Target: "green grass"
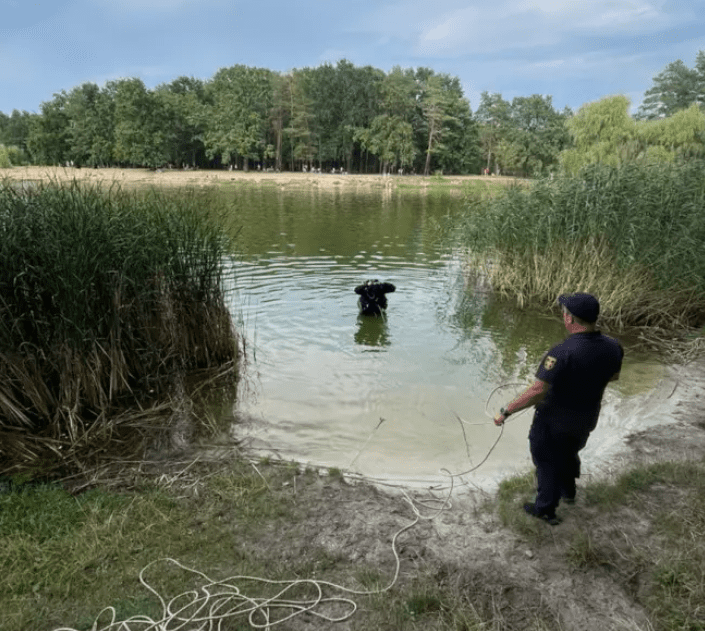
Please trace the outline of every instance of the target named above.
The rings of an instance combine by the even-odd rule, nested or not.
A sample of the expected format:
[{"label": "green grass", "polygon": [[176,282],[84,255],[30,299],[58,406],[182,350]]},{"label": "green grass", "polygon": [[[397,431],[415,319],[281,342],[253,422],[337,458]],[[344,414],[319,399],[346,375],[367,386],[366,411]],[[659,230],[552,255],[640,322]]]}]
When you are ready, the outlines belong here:
[{"label": "green grass", "polygon": [[[97,489],[73,497],[57,485],[17,487],[12,493],[0,495],[0,568],[4,581],[0,596],[4,631],[48,630],[61,626],[89,630],[104,607],[115,607],[117,621],[143,615],[159,620],[162,610],[160,603],[138,580],[139,572],[167,600],[204,584],[204,578],[160,559],[168,557],[218,580],[235,575],[281,580],[315,578],[373,592],[367,596],[332,592],[326,594],[353,598],[359,608],[352,621],[353,627],[400,631],[422,628],[449,631],[477,631],[488,629],[506,603],[500,592],[486,587],[484,578],[474,568],[440,567],[417,556],[414,561],[405,560],[397,584],[387,590],[395,563],[384,532],[339,551],[315,542],[319,525],[336,534],[336,526],[319,520],[326,501],[347,505],[367,496],[339,479],[299,470],[297,466],[258,464],[258,470],[243,460],[212,467],[196,464],[183,476],[178,471],[149,478],[137,476],[135,489],[119,492]],[[274,596],[280,588],[241,578],[236,581],[242,592],[257,598]],[[380,546],[385,552],[374,560],[350,559],[351,551]],[[308,584],[287,591],[287,598],[315,598],[315,591]],[[245,616],[225,622],[221,631],[249,628]],[[306,628],[330,629],[327,622],[304,616]],[[321,609],[340,616],[347,607],[332,604]],[[109,620],[109,611],[99,618],[104,626]],[[171,478],[180,480],[181,486],[169,484]],[[539,620],[538,599],[532,597]]]},{"label": "green grass", "polygon": [[[105,606],[114,607],[118,621],[143,614],[158,620],[162,610],[159,600],[139,583],[139,571],[167,599],[203,585],[203,577],[158,559],[172,558],[217,580],[239,574],[276,580],[317,578],[374,593],[350,596],[358,605],[351,627],[399,631],[422,629],[445,631],[479,631],[487,629],[562,629],[560,620],[541,603],[541,584],[514,576],[516,569],[490,554],[479,564],[467,565],[462,555],[454,562],[439,562],[430,553],[415,554],[428,534],[404,535],[400,543],[403,559],[400,577],[391,590],[379,591],[388,585],[394,563],[390,551],[363,561],[350,556],[357,547],[330,548],[317,538],[320,514],[338,504],[352,506],[366,496],[339,479],[303,470],[293,464],[258,464],[257,469],[243,460],[219,466],[195,465],[183,476],[176,467],[169,475],[131,478],[136,487],[119,492],[95,489],[74,497],[57,485],[20,485],[0,497],[0,565],[5,585],[0,594],[4,631],[50,630],[62,625],[87,631]],[[519,506],[534,495],[534,481],[531,472],[501,483],[496,508],[507,507],[507,525],[535,554],[538,569],[545,560],[552,571],[595,573],[598,581],[607,576],[630,593],[636,606],[644,607],[655,630],[702,629],[705,594],[705,461],[636,466],[608,482],[591,482],[581,487],[578,505],[561,510],[568,519],[556,529],[523,514]],[[280,588],[238,578],[238,586],[250,596],[272,597]],[[310,585],[300,585],[288,592],[290,598],[314,598]],[[242,616],[225,623],[222,631],[249,628]],[[331,628],[329,623],[309,617],[302,623],[313,629]],[[361,545],[372,548],[387,537],[378,533]],[[344,605],[329,605],[329,613],[343,614]],[[321,527],[337,532],[334,522]]]},{"label": "green grass", "polygon": [[[48,629],[64,623],[88,629],[104,606],[112,605],[125,617],[139,613],[157,617],[161,610],[158,601],[137,581],[140,570],[156,559],[172,557],[195,568],[221,568],[223,556],[239,558],[242,574],[272,571],[271,565],[245,544],[248,533],[269,521],[279,522],[291,517],[291,504],[279,500],[275,508],[265,499],[266,487],[255,471],[242,465],[237,471],[225,472],[210,479],[198,498],[180,501],[155,487],[119,494],[93,490],[74,498],[57,486],[41,486],[0,496],[0,566],[3,572],[4,588],[0,594],[5,630]],[[153,573],[157,586],[166,593],[177,594],[190,588],[193,576],[161,565]]]}]

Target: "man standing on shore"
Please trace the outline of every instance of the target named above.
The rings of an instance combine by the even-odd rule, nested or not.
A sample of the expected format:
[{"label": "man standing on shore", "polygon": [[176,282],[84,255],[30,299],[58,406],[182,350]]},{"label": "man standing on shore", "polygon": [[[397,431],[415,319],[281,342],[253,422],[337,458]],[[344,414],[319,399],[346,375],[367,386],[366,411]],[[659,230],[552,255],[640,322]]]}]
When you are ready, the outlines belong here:
[{"label": "man standing on shore", "polygon": [[588,293],[562,294],[558,299],[563,311],[563,322],[570,336],[547,352],[537,369],[535,382],[499,412],[494,421],[497,426],[502,425],[508,416],[531,406],[536,406],[529,437],[531,456],[536,467],[537,483],[536,502],[523,505],[526,512],[553,525],[560,523],[555,511],[562,497],[568,503],[574,503],[576,491],[575,479],[580,475],[579,452],[585,445],[591,432],[597,424],[603,393],[608,382],[618,379],[624,352],[618,341],[602,334],[595,326],[599,311],[599,301]]}]

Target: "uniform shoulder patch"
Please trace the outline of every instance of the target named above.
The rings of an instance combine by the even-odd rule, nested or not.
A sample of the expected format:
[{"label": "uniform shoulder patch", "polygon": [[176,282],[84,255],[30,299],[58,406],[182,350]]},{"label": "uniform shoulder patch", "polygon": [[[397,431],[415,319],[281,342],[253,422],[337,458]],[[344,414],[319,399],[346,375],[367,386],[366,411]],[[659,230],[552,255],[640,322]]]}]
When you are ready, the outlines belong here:
[{"label": "uniform shoulder patch", "polygon": [[557,361],[555,357],[548,355],[547,355],[544,361],[544,366],[545,370],[550,370],[555,366],[556,362]]}]

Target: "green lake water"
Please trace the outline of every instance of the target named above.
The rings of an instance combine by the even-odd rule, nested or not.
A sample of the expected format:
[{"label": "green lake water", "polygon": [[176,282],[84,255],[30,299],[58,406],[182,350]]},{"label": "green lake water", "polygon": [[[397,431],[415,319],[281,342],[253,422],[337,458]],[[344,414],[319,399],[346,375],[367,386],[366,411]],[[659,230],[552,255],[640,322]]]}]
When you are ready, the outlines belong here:
[{"label": "green lake water", "polygon": [[[486,415],[486,405],[493,414],[519,390],[519,386],[495,389],[506,383],[529,383],[542,353],[565,336],[561,318],[527,313],[493,297],[484,287],[466,283],[462,259],[443,226],[463,208],[463,197],[446,192],[285,190],[251,186],[226,191],[233,230],[239,230],[231,300],[232,313],[247,342],[247,367],[235,407],[233,433],[256,453],[355,472],[377,480],[408,485],[440,485],[449,481],[442,469],[459,474],[477,465],[491,448],[500,432]],[[628,353],[620,384],[607,392],[602,424],[611,430],[603,442],[596,438],[596,449],[612,449],[634,425],[620,423],[618,409],[648,395],[663,380],[664,370],[654,359]],[[460,484],[481,485],[530,466],[527,437],[531,414],[527,412],[507,423],[504,434],[488,460],[478,470],[457,480]],[[385,320],[358,317],[354,287],[369,278],[394,283]]]}]

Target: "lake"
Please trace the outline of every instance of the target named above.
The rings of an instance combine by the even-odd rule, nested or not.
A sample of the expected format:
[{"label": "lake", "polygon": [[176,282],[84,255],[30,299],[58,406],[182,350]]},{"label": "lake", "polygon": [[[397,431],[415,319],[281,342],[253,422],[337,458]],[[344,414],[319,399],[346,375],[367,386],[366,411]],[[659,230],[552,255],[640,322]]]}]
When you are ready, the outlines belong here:
[{"label": "lake", "polygon": [[[499,299],[465,273],[461,251],[454,246],[447,224],[464,208],[463,196],[444,191],[299,188],[289,189],[263,185],[225,188],[233,229],[239,231],[230,308],[246,342],[246,368],[235,405],[233,432],[253,453],[356,473],[385,484],[422,487],[448,485],[448,471],[456,475],[476,466],[489,453],[500,432],[485,412],[493,414],[522,388],[531,379],[542,354],[566,335],[559,315],[529,313]],[[668,386],[664,368],[653,358],[628,351],[620,383],[607,391],[601,422],[585,452],[587,467],[619,449],[625,434],[652,421],[634,418],[634,409],[655,410]],[[530,468],[527,437],[531,412],[513,417],[487,461],[474,472],[456,478],[456,484],[486,488],[505,476]],[[354,287],[371,278],[395,284],[385,319],[359,317]]]}]

